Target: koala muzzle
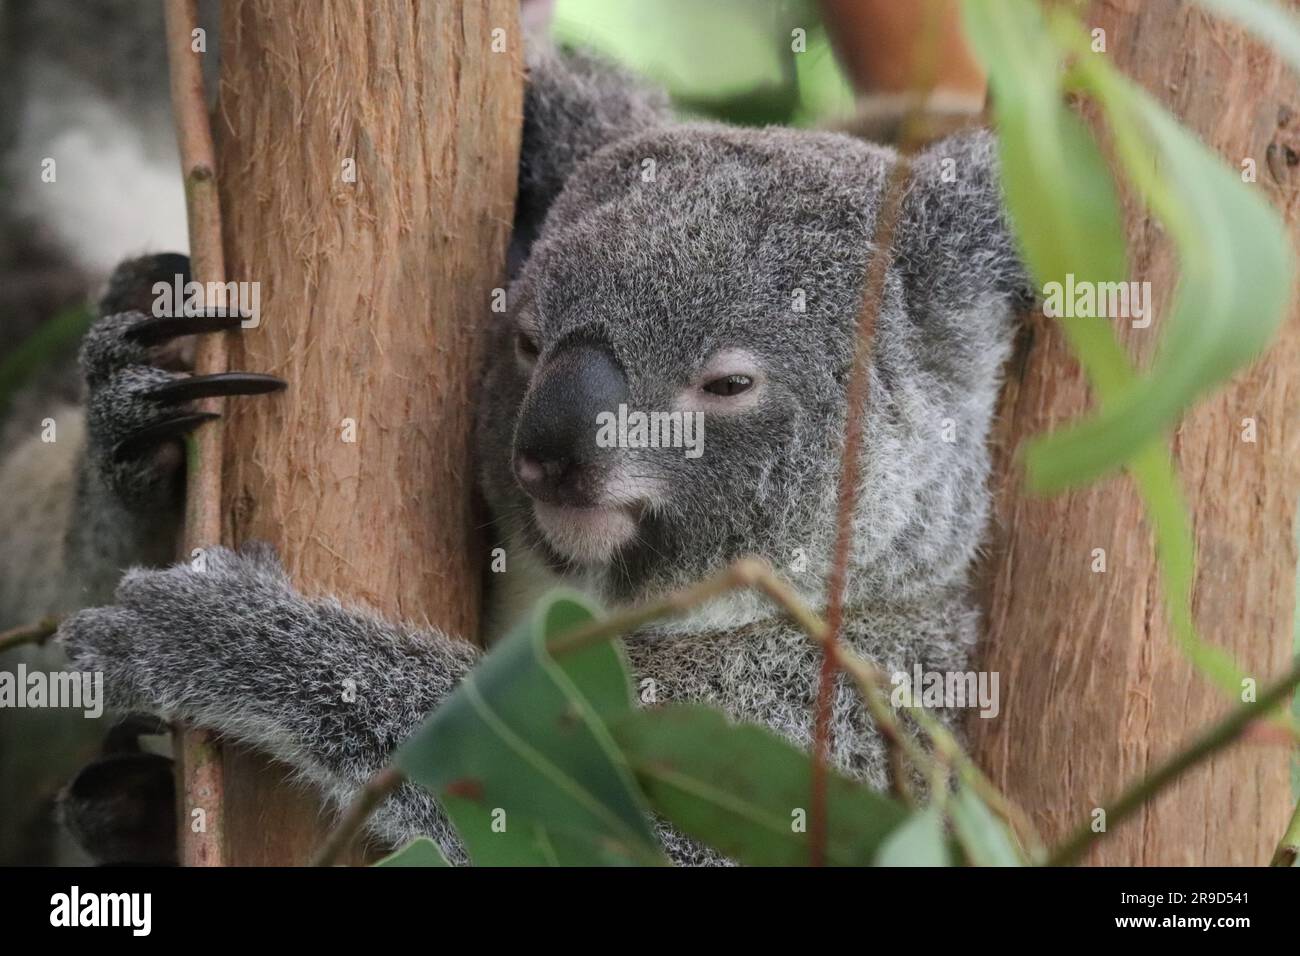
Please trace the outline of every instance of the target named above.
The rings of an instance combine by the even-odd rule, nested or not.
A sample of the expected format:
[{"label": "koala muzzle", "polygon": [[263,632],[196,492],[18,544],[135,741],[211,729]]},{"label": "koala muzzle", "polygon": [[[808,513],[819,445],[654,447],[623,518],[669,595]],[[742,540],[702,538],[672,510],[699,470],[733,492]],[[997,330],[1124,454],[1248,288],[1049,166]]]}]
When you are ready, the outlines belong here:
[{"label": "koala muzzle", "polygon": [[597,447],[598,415],[603,411],[617,414],[618,406],[628,401],[627,381],[617,361],[605,347],[584,342],[566,347],[554,354],[538,372],[522,408],[515,435],[513,467],[517,481],[532,498],[549,504],[582,507],[599,504],[602,479],[611,451]]}]

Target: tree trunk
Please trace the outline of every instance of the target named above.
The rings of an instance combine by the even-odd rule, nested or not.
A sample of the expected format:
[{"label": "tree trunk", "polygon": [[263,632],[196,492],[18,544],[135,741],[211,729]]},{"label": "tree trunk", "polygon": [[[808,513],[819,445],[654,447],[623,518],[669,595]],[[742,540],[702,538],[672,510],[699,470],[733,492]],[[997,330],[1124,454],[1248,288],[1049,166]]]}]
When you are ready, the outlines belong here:
[{"label": "tree trunk", "polygon": [[[223,540],[234,545],[254,539],[272,542],[300,590],[367,603],[390,617],[433,624],[466,639],[476,636],[480,585],[472,495],[471,434],[481,321],[488,313],[493,288],[504,284],[505,253],[512,216],[521,120],[521,49],[516,0],[440,0],[436,3],[266,5],[252,0],[226,0],[222,26],[222,68],[217,128],[229,277],[260,283],[260,325],[233,338],[229,367],[280,374],[291,384],[284,395],[228,405],[223,482]],[[224,752],[226,860],[233,865],[300,864],[308,859],[327,821],[314,797],[288,782],[282,767],[230,747]]]},{"label": "tree trunk", "polygon": [[[1001,673],[1001,719],[970,721],[976,756],[997,784],[1028,810],[1049,841],[1080,824],[1127,783],[1145,774],[1231,704],[1177,650],[1165,612],[1150,528],[1134,486],[1127,476],[1047,500],[1028,497],[1016,455],[1025,440],[1087,412],[1090,392],[1057,327],[1039,317],[1013,367],[1001,407],[995,542],[989,562],[989,630],[982,667]],[[1228,650],[1261,685],[1281,671],[1291,655],[1296,559],[1294,516],[1300,485],[1300,431],[1292,384],[1300,377],[1300,314],[1294,309],[1277,342],[1256,364],[1188,413],[1173,437],[1172,448],[1193,515],[1199,564],[1192,606],[1202,637]],[[1234,167],[1254,158],[1260,190],[1295,224],[1300,176],[1292,179],[1287,146],[1300,146],[1290,115],[1300,115],[1300,84],[1273,53],[1235,27],[1176,0],[1095,3],[1088,24],[1106,30],[1107,54]],[[1102,839],[1088,861],[1108,865],[1263,864],[1285,828],[1290,804],[1287,749],[1246,743],[1193,771],[1133,819]],[[1152,282],[1156,320],[1148,330],[1119,326],[1120,337],[1139,363],[1148,362],[1178,275],[1175,248],[1152,219],[1130,201],[1126,208],[1133,280]],[[1244,419],[1256,422],[1257,442],[1243,440]],[[1105,573],[1092,572],[1096,548],[1105,549]]]}]

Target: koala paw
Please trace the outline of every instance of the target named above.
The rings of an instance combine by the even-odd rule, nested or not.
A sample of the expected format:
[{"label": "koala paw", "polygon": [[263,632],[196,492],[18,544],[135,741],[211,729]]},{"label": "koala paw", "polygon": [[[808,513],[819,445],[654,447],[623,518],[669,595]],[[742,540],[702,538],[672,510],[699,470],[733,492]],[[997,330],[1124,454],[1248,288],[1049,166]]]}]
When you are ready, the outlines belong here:
[{"label": "koala paw", "polygon": [[237,372],[198,376],[191,375],[194,335],[241,328],[241,315],[227,310],[212,310],[202,315],[151,315],[155,282],[189,281],[188,257],[168,254],[130,260],[117,267],[99,309],[100,316],[83,341],[80,360],[86,385],[89,444],[93,467],[122,504],[135,511],[174,506],[181,487],[184,459],[178,439],[203,423],[219,415],[193,407],[194,400],[215,396],[260,394],[282,390],[287,384],[274,376]]},{"label": "koala paw", "polygon": [[285,622],[300,613],[301,601],[292,591],[286,576],[270,548],[252,544],[239,553],[217,547],[205,549],[195,561],[161,570],[133,569],[122,578],[112,606],[83,610],[64,620],[56,638],[76,670],[102,673],[109,704],[122,711],[157,714],[166,717],[197,717],[213,706],[228,706],[242,673],[262,667],[262,658],[272,650],[265,640],[265,622]]}]

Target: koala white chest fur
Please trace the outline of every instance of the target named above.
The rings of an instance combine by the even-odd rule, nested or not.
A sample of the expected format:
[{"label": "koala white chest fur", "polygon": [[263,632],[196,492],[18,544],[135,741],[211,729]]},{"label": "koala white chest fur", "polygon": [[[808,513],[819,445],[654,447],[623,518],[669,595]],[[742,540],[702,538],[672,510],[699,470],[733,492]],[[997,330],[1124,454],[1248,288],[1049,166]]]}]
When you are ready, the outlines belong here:
[{"label": "koala white chest fur", "polygon": [[[597,60],[536,50],[530,58],[510,310],[494,318],[476,425],[479,479],[509,571],[488,577],[496,589],[490,636],[556,580],[580,587],[610,606],[642,601],[700,579],[744,555],[764,557],[814,606],[823,602],[855,332],[878,207],[894,153],[842,135],[676,122],[661,97]],[[63,496],[57,595],[44,593],[48,605],[113,604],[74,615],[59,639],[76,667],[101,672],[116,707],[187,719],[283,757],[334,800],[347,801],[479,659],[472,644],[294,592],[272,553],[216,551],[201,574],[183,565],[155,571],[172,554],[180,474],[170,444],[199,421],[187,403],[197,395],[159,361],[176,333],[148,315],[148,288],[187,266],[179,256],[129,261],[118,270],[82,351],[87,439],[47,493]],[[1003,217],[991,137],[975,133],[940,142],[914,160],[876,331],[844,639],[888,671],[965,670],[979,620],[966,583],[989,510],[987,434],[1025,280]],[[716,703],[735,719],[763,723],[802,746],[809,744],[821,651],[759,597],[741,594],[626,639],[632,669],[656,702]],[[833,698],[834,763],[879,787],[887,778],[882,743],[853,693],[842,683]],[[702,416],[698,450],[595,440],[598,416],[623,410]],[[409,786],[390,799],[373,823],[390,842],[430,833],[455,857],[463,855],[432,797]],[[716,862],[714,854],[677,834],[664,837],[678,862]],[[279,383],[246,375],[210,386],[224,394],[272,391]],[[49,566],[5,569],[18,594]],[[345,677],[358,686],[355,705],[338,708],[335,689]]]}]

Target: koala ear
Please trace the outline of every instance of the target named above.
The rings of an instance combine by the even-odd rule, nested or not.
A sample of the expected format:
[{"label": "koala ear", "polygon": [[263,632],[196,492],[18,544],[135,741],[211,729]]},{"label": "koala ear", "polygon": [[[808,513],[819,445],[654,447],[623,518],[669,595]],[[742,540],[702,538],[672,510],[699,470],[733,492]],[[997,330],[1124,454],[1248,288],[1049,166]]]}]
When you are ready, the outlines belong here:
[{"label": "koala ear", "polygon": [[667,95],[642,84],[624,70],[592,54],[557,50],[540,42],[528,44],[527,67],[516,226],[531,237],[539,229],[545,213],[574,169],[589,156],[609,143],[670,120]]},{"label": "koala ear", "polygon": [[983,129],[956,134],[932,145],[912,161],[913,173],[898,225],[898,264],[912,301],[949,314],[968,309],[993,296],[1005,296],[1014,306],[1027,306],[1034,298],[1032,283],[1018,251],[1002,198],[996,142],[992,132]]}]

